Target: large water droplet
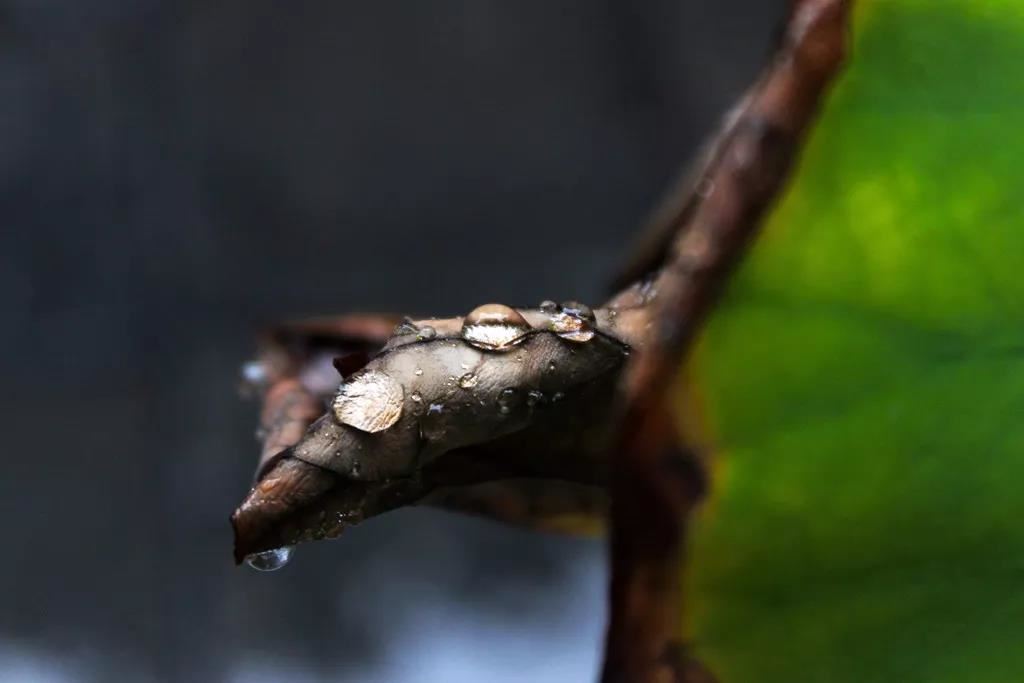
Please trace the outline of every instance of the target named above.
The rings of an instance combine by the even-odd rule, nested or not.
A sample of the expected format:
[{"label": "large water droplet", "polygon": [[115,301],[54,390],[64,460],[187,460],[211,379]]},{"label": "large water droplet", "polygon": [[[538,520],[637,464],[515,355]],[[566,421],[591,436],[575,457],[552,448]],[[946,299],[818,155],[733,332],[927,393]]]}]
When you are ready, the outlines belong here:
[{"label": "large water droplet", "polygon": [[429,340],[435,338],[437,333],[434,327],[429,326],[425,326],[420,328],[417,334],[417,340]]},{"label": "large water droplet", "polygon": [[471,389],[478,384],[479,379],[474,373],[466,373],[459,378],[458,383],[462,389]]},{"label": "large water droplet", "polygon": [[275,571],[281,568],[289,562],[293,553],[293,546],[285,546],[283,547],[249,555],[245,559],[246,564],[252,568],[261,571]]},{"label": "large water droplet", "polygon": [[545,396],[544,393],[538,390],[530,390],[527,395],[527,405],[532,408],[545,400]]},{"label": "large water droplet", "polygon": [[341,385],[333,403],[333,411],[339,422],[363,431],[373,433],[383,431],[396,423],[401,415],[404,395],[404,390],[401,384],[387,374],[376,370],[370,370],[355,375],[348,381]]},{"label": "large water droplet", "polygon": [[486,304],[471,311],[464,320],[461,336],[472,345],[485,350],[505,351],[524,340],[531,327],[525,319],[516,309],[500,304]]}]

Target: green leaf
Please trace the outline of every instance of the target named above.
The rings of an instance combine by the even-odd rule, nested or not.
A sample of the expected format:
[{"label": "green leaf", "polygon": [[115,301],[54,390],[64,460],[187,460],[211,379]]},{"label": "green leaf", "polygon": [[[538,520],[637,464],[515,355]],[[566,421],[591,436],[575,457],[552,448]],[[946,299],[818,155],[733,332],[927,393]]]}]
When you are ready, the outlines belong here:
[{"label": "green leaf", "polygon": [[1024,681],[1024,350],[1024,0],[869,0],[858,3],[850,62],[823,111],[792,183],[709,324],[689,368],[714,450],[711,497],[692,520],[685,606],[687,637],[696,655],[725,683],[912,681]]}]

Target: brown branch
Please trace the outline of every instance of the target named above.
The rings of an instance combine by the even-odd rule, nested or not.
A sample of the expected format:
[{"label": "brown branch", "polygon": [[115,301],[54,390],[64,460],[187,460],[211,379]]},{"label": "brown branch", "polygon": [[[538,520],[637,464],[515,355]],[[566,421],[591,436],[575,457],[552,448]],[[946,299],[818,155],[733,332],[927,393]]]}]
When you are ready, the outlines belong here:
[{"label": "brown branch", "polygon": [[273,378],[264,394],[264,452],[253,489],[232,517],[236,538],[235,559],[306,541],[334,537],[353,524],[399,506],[421,503],[486,512],[499,518],[543,528],[560,528],[567,512],[602,515],[606,506],[606,445],[610,432],[611,402],[627,353],[646,334],[646,309],[618,305],[592,313],[584,305],[570,303],[526,310],[494,305],[480,307],[466,317],[403,322],[388,339],[373,339],[382,349],[341,383],[329,359],[353,346],[349,336],[271,335],[253,374]]},{"label": "brown branch", "polygon": [[844,57],[849,3],[842,0],[802,0],[795,3],[782,42],[771,65],[743,102],[699,183],[701,199],[686,203],[673,239],[662,258],[666,261],[653,283],[652,318],[659,327],[631,363],[625,377],[622,429],[612,456],[612,557],[611,614],[603,677],[605,682],[629,682],[706,680],[707,673],[685,659],[679,638],[680,627],[682,556],[686,518],[705,488],[699,460],[678,439],[665,405],[665,394],[677,375],[683,358],[728,278],[755,235],[765,213],[781,191],[820,102]]}]

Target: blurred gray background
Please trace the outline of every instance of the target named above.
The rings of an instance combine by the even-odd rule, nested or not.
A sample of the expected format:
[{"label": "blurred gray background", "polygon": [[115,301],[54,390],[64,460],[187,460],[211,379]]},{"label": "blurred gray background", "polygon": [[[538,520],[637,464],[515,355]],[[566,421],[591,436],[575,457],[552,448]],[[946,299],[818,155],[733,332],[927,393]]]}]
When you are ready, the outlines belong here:
[{"label": "blurred gray background", "polygon": [[302,548],[284,571],[265,575],[231,565],[229,514],[247,488],[255,458],[255,406],[237,398],[238,368],[252,350],[252,333],[264,320],[362,309],[457,315],[484,301],[531,304],[547,297],[599,302],[606,279],[665,185],[760,65],[785,3],[753,0],[620,0],[328,2],[249,0],[0,0],[0,268],[3,470],[0,480],[0,518],[6,551],[0,566],[0,681],[384,681],[575,681],[593,678],[604,628],[604,545],[599,541],[537,535],[435,511],[405,510],[369,522],[337,541]]}]

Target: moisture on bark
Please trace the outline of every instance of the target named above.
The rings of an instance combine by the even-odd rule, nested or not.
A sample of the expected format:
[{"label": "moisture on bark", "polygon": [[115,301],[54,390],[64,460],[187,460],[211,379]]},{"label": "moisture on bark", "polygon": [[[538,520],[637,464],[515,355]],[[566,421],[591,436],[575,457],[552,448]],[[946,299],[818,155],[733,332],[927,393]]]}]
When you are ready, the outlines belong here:
[{"label": "moisture on bark", "polygon": [[611,491],[612,563],[611,616],[603,677],[607,681],[710,681],[712,675],[687,657],[679,625],[681,559],[687,514],[707,486],[704,461],[693,440],[679,434],[663,399],[694,337],[786,179],[820,101],[843,58],[849,2],[842,0],[797,0],[775,56],[760,79],[732,111],[685,184],[660,212],[638,255],[617,283],[619,291],[596,311],[578,302],[544,302],[534,309],[487,303],[459,318],[402,320],[394,316],[349,316],[280,327],[265,336],[260,357],[245,369],[249,387],[263,397],[261,428],[263,448],[253,488],[233,515],[236,561],[254,557],[256,565],[272,569],[288,557],[280,549],[311,540],[331,538],[364,519],[407,504],[430,504],[548,529],[584,530],[606,515],[607,491]]},{"label": "moisture on bark", "polygon": [[[264,447],[255,485],[231,519],[236,533],[236,560],[307,541],[334,537],[353,524],[399,506],[422,503],[485,515],[540,528],[585,532],[599,524],[607,509],[607,443],[611,433],[612,397],[631,349],[642,344],[647,328],[646,308],[627,296],[596,312],[578,302],[544,302],[536,309],[519,309],[497,304],[482,305],[462,318],[403,320],[388,334],[379,334],[395,321],[366,315],[320,323],[314,336],[308,325],[290,325],[267,336],[260,359],[247,367],[263,395],[262,431]],[[372,320],[374,335],[366,334]]]}]

